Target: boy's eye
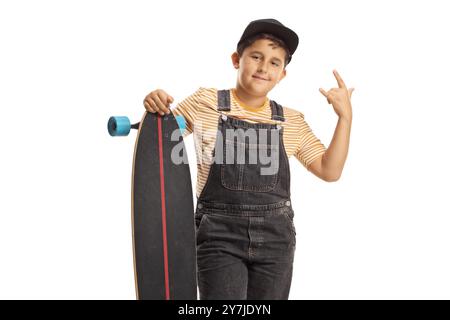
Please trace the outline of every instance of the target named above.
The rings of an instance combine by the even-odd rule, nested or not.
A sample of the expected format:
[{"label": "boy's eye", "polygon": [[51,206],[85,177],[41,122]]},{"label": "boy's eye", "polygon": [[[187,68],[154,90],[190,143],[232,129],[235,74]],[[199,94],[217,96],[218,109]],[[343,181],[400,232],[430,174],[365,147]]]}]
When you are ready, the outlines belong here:
[{"label": "boy's eye", "polygon": [[[255,55],[251,56],[253,59],[260,59],[260,57]],[[272,62],[273,65],[278,67],[279,65],[280,64],[276,62]]]}]

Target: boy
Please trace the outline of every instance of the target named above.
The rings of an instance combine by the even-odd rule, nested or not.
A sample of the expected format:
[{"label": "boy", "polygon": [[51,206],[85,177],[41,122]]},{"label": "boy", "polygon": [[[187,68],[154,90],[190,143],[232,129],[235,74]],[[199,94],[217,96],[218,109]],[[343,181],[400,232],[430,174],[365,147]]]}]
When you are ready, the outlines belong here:
[{"label": "boy", "polygon": [[[198,280],[200,299],[288,299],[291,282],[295,245],[295,232],[290,194],[290,174],[288,157],[294,155],[308,170],[325,181],[338,181],[347,156],[352,118],[351,97],[352,89],[348,90],[338,73],[334,71],[339,87],[327,91],[320,89],[339,117],[335,133],[328,149],[314,135],[305,121],[303,114],[295,110],[281,106],[266,97],[270,90],[286,76],[286,67],[298,45],[298,35],[275,19],[262,19],[251,22],[245,30],[231,58],[233,65],[238,71],[236,87],[230,90],[218,90],[211,88],[201,88],[183,101],[172,111],[174,115],[182,115],[186,121],[185,136],[194,131],[198,161],[196,225],[197,229]],[[144,99],[145,108],[150,112],[170,113],[169,104],[175,100],[163,90],[155,90]]]}]

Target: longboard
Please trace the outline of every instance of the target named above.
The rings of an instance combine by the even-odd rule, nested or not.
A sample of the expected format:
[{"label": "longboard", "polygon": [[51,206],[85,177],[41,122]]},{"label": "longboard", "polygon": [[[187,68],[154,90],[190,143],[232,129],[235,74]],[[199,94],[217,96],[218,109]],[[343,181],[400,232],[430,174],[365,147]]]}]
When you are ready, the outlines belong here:
[{"label": "longboard", "polygon": [[[179,130],[180,118],[176,119],[172,114],[162,116],[158,114],[145,112],[140,123],[131,125],[127,117],[111,117],[108,123],[108,132],[114,136],[127,135],[131,128],[138,129],[134,153],[132,176],[132,227],[136,296],[138,300],[197,300],[195,232],[193,197],[190,172],[183,139],[180,133],[173,136],[174,131]],[[184,159],[180,164],[180,156]]]}]

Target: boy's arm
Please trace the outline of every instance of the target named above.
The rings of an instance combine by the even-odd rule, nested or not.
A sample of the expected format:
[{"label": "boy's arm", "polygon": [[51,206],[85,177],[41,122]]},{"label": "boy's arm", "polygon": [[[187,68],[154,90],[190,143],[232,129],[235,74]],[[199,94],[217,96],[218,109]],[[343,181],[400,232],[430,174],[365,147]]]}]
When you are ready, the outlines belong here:
[{"label": "boy's arm", "polygon": [[308,169],[318,177],[328,182],[332,182],[337,181],[340,177],[347,157],[349,145],[352,118],[350,116],[349,118],[339,117],[335,131],[331,142],[325,153],[323,154],[311,163]]},{"label": "boy's arm", "polygon": [[354,88],[347,89],[346,85],[336,70],[333,71],[333,72],[338,84],[339,88],[333,88],[327,92],[321,88],[319,90],[327,99],[328,103],[332,105],[339,118],[331,143],[325,153],[320,157],[311,163],[308,169],[323,180],[330,182],[336,181],[340,178],[348,152],[352,119],[352,115],[351,96]]}]

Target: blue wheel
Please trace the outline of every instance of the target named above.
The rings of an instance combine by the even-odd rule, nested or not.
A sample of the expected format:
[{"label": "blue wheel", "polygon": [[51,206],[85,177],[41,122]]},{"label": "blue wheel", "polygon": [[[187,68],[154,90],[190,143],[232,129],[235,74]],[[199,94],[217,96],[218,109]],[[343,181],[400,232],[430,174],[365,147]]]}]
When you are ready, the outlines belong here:
[{"label": "blue wheel", "polygon": [[109,118],[108,123],[108,131],[111,136],[127,136],[129,133],[131,128],[131,124],[129,119],[128,117],[120,116],[113,116]]},{"label": "blue wheel", "polygon": [[186,128],[186,123],[184,117],[182,115],[178,115],[175,117],[181,132],[182,135],[183,133]]}]

